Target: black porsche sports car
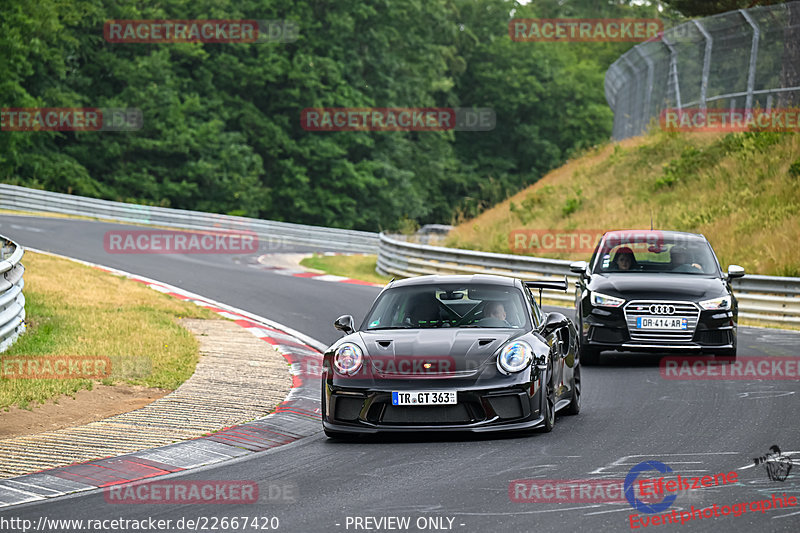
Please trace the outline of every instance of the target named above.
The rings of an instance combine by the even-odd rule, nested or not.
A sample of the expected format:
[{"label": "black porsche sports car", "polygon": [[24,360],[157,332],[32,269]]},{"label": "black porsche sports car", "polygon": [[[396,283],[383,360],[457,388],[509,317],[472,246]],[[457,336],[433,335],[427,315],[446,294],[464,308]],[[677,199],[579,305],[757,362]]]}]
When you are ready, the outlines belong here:
[{"label": "black porsche sports car", "polygon": [[357,331],[350,315],[341,316],[333,325],[347,334],[324,352],[322,375],[322,423],[328,437],[342,437],[359,433],[437,431],[484,431],[542,429],[549,432],[555,424],[555,413],[564,408],[569,415],[580,411],[580,371],[577,330],[571,320],[559,313],[543,313],[530,289],[542,289],[567,290],[567,281],[527,281],[492,275],[446,276],[419,276],[389,283],[380,293]]},{"label": "black porsche sports car", "polygon": [[582,260],[571,264],[569,269],[580,274],[576,294],[576,319],[581,336],[581,359],[586,364],[596,363],[602,350],[637,351],[693,351],[735,357],[737,345],[738,304],[730,285],[732,279],[744,276],[744,269],[737,265],[730,265],[726,275],[722,272],[715,253],[703,235],[679,232],[623,230],[604,233],[588,264]]}]

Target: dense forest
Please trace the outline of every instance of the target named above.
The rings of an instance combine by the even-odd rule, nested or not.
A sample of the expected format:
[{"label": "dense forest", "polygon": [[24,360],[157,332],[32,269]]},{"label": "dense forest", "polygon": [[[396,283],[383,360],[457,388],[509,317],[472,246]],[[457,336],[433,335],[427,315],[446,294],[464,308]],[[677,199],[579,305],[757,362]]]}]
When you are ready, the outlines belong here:
[{"label": "dense forest", "polygon": [[[183,0],[124,2],[106,0],[4,0],[0,9],[0,106],[7,108],[51,107],[140,108],[144,125],[138,131],[0,132],[0,182],[122,201],[373,231],[448,221],[474,215],[533,182],[581,149],[608,140],[613,119],[602,90],[606,68],[635,43],[513,42],[507,29],[511,18],[584,17],[662,17],[655,6],[629,5],[629,1],[541,0],[524,5],[504,0]],[[490,131],[316,132],[301,128],[301,111],[313,107],[476,107],[494,109],[497,127]],[[288,42],[244,43],[118,43],[104,38],[105,21],[132,19],[243,19],[291,21],[297,27],[297,38]]]}]

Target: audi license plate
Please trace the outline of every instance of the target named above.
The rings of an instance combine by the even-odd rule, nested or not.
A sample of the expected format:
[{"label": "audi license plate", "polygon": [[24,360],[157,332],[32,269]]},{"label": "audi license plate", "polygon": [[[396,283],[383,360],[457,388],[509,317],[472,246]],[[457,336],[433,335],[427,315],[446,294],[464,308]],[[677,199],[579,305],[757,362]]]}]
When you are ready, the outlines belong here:
[{"label": "audi license plate", "polygon": [[686,330],[688,325],[686,318],[664,317],[637,317],[637,329],[661,329],[682,330]]},{"label": "audi license plate", "polygon": [[404,406],[433,405],[452,405],[457,403],[456,398],[456,391],[416,391],[414,392],[392,392],[392,405]]}]

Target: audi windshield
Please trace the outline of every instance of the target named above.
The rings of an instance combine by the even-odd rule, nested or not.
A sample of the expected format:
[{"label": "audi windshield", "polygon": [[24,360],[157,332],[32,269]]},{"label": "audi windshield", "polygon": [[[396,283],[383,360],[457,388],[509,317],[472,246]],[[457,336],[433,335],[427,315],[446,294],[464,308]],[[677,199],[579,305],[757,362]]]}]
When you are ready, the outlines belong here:
[{"label": "audi windshield", "polygon": [[605,239],[598,250],[593,272],[597,274],[616,273],[670,273],[720,276],[719,265],[709,244],[703,239],[686,237],[682,235],[672,236],[659,233],[646,234],[633,234],[625,238],[610,237]]}]

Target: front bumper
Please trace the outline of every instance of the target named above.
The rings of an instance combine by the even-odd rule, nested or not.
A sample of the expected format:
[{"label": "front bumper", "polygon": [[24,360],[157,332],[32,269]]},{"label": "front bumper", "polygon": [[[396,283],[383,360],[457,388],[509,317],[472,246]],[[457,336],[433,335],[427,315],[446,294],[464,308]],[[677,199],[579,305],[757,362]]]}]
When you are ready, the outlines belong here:
[{"label": "front bumper", "polygon": [[633,320],[625,314],[622,308],[611,309],[591,307],[583,318],[582,341],[583,345],[598,350],[639,351],[643,352],[664,351],[684,351],[713,353],[726,351],[735,348],[737,331],[737,310],[719,311],[698,310],[695,315],[685,315],[691,328],[686,334],[676,335],[666,331],[659,335],[659,331],[655,331],[646,339],[641,333],[632,331]]},{"label": "front bumper", "polygon": [[[408,385],[402,388],[375,388],[363,389],[351,387],[343,388],[326,383],[323,389],[323,427],[331,431],[357,433],[438,431],[458,431],[481,432],[531,429],[544,425],[543,406],[538,380],[531,383],[512,387],[485,389],[457,389],[457,404],[434,406],[392,406],[390,393],[394,390],[409,390]],[[446,386],[433,387],[423,386],[416,390],[449,390]]]}]

